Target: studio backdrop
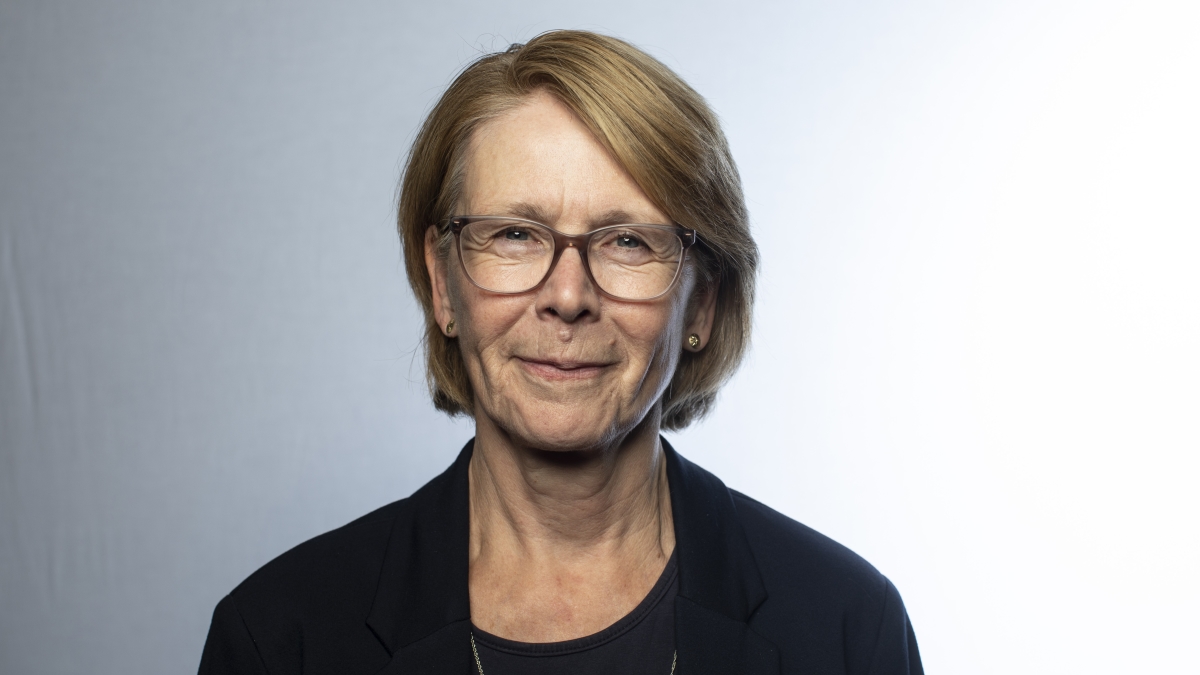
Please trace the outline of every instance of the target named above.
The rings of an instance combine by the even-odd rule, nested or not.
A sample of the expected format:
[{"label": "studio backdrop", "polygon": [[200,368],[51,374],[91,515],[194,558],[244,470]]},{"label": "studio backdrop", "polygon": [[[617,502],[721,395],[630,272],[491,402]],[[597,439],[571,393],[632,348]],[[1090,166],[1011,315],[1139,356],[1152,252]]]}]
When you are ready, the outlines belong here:
[{"label": "studio backdrop", "polygon": [[449,464],[473,427],[434,412],[424,385],[420,314],[406,285],[394,220],[398,173],[420,120],[455,73],[473,58],[553,28],[585,28],[624,37],[687,78],[721,116],[740,169],[763,259],[751,354],[709,418],[670,439],[680,452],[737,488],[849,546],[890,577],[906,601],[929,673],[1194,673],[1199,579],[1200,315],[1200,24],[1196,2],[973,1],[969,2],[582,2],[450,0],[445,2],[28,2],[0,1],[0,674],[180,674],[195,670],[214,604],[249,573],[295,544],[408,494]]}]

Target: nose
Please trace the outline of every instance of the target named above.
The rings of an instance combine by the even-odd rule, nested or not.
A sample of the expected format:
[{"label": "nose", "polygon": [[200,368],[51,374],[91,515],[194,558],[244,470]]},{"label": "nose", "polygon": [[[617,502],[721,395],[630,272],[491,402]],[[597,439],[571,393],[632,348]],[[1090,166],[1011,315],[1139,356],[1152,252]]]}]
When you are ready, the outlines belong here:
[{"label": "nose", "polygon": [[568,323],[572,323],[596,316],[599,309],[599,297],[584,266],[584,262],[579,250],[573,246],[568,246],[561,254],[554,268],[537,295],[537,309],[540,314],[548,314],[556,316]]}]

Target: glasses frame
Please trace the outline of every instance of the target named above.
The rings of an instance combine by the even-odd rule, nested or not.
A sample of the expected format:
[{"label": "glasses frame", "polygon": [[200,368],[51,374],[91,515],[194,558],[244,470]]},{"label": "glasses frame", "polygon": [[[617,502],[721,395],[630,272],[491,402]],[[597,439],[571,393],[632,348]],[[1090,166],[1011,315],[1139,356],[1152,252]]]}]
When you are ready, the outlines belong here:
[{"label": "glasses frame", "polygon": [[[625,302],[649,302],[667,295],[677,284],[688,258],[688,250],[700,241],[696,231],[677,224],[668,225],[631,223],[616,224],[595,229],[585,233],[574,235],[566,234],[540,222],[509,216],[475,215],[465,215],[448,217],[441,223],[455,236],[455,248],[463,273],[473,285],[485,291],[501,295],[521,295],[541,288],[556,268],[563,252],[571,247],[578,251],[587,278],[596,291],[608,298]],[[662,292],[652,297],[631,299],[615,295],[603,289],[593,275],[588,258],[588,251],[592,238],[598,234],[621,228],[634,227],[673,231],[679,238],[682,245],[679,262],[673,278]],[[534,225],[550,231],[554,246],[553,256],[545,274],[537,283],[525,290],[512,292],[493,290],[481,284],[473,278],[466,266],[461,247],[461,231],[474,221],[501,220]]]}]

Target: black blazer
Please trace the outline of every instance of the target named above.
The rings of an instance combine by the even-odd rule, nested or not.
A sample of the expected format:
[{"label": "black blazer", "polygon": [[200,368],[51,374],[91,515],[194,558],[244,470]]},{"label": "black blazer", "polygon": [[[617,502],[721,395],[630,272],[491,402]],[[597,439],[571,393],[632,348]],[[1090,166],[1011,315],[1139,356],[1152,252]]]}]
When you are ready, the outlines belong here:
[{"label": "black blazer", "polygon": [[[255,572],[217,604],[199,668],[201,674],[469,674],[475,671],[469,641],[468,550],[468,466],[474,442],[468,442],[451,468],[408,497],[295,547]],[[841,545],[725,486],[718,478],[679,456],[664,440],[679,570],[679,593],[674,608],[679,675],[776,674],[913,675],[923,673],[914,634],[897,589],[868,563]]]}]

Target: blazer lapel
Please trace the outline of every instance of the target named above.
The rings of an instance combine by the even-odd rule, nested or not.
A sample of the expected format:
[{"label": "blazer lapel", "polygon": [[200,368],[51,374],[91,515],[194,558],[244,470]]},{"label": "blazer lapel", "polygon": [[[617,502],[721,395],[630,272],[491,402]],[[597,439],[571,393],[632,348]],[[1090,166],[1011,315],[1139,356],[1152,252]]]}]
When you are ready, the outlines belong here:
[{"label": "blazer lapel", "polygon": [[406,507],[396,517],[367,624],[393,658],[379,674],[464,675],[474,669],[470,648],[470,617],[468,579],[469,522],[468,471],[474,440],[467,442],[452,466],[406,500]]},{"label": "blazer lapel", "polygon": [[775,645],[751,630],[746,623],[734,620],[699,605],[682,596],[676,598],[675,627],[679,675],[730,675],[737,673],[748,675],[777,675],[780,671],[778,651]]},{"label": "blazer lapel", "polygon": [[454,622],[426,637],[399,649],[393,656],[391,660],[377,675],[408,675],[412,674],[431,675],[469,675],[476,670],[470,647],[470,619]]},{"label": "blazer lapel", "polygon": [[676,599],[675,628],[679,675],[729,675],[736,672],[751,675],[778,675],[780,667],[777,647],[747,627],[748,620],[766,598],[765,588],[741,526],[728,488],[716,477],[683,458],[663,439],[676,535],[676,550],[679,569],[679,595]]}]

